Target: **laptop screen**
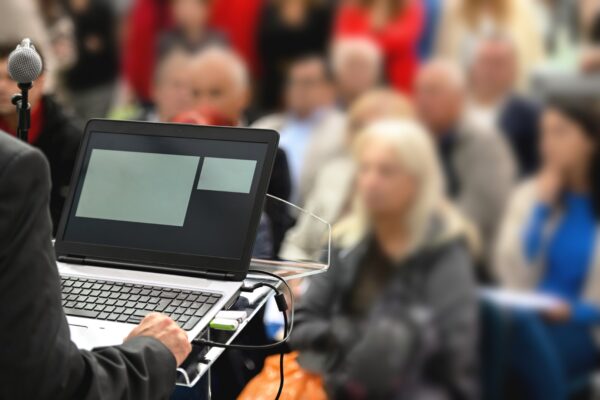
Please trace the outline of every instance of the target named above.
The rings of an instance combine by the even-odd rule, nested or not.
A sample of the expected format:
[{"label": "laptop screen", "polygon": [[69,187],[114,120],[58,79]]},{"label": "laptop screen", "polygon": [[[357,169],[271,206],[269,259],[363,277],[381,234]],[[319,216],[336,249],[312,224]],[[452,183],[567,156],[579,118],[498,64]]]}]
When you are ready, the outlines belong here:
[{"label": "laptop screen", "polygon": [[114,247],[238,260],[242,258],[248,239],[253,211],[257,204],[257,194],[269,147],[268,143],[182,137],[113,133],[92,131],[84,149],[68,216],[62,237],[62,241]]}]

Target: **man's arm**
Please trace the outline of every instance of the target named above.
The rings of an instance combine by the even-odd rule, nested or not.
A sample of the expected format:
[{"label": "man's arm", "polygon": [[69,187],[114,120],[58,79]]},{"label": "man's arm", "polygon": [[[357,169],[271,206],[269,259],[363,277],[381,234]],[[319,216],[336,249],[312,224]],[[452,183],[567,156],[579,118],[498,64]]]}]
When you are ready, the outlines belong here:
[{"label": "man's arm", "polygon": [[71,342],[68,325],[61,306],[60,283],[51,241],[51,222],[48,209],[48,200],[50,188],[49,168],[44,157],[40,152],[13,139],[2,136],[0,140],[0,344],[0,398],[5,399],[132,399],[159,399],[168,397],[174,386],[176,361],[170,350],[160,341],[148,336],[140,336],[129,340],[120,346],[98,349],[91,352],[81,351]]}]

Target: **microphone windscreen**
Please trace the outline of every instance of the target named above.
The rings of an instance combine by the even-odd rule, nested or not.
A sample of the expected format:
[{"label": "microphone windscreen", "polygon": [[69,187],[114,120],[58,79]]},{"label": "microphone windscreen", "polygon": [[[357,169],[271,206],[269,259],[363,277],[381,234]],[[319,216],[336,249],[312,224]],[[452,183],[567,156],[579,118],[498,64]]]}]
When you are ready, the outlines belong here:
[{"label": "microphone windscreen", "polygon": [[20,45],[12,52],[10,54],[8,58],[8,70],[9,74],[13,80],[19,83],[29,83],[34,81],[38,78],[42,71],[43,66],[41,58],[31,43],[29,39],[24,39]]}]

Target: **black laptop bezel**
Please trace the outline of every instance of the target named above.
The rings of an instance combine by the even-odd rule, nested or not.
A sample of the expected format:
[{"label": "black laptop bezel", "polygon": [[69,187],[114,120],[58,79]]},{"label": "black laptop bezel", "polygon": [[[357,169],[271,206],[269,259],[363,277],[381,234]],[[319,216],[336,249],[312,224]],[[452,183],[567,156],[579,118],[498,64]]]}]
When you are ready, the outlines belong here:
[{"label": "black laptop bezel", "polygon": [[[274,163],[278,145],[279,135],[276,131],[260,129],[232,127],[209,126],[167,123],[156,123],[132,121],[120,121],[101,119],[91,119],[86,125],[71,179],[69,193],[63,209],[56,237],[55,250],[57,258],[105,261],[102,265],[123,269],[133,269],[174,274],[205,277],[210,276],[233,280],[242,280],[246,277],[257,232]],[[90,138],[94,132],[103,132],[135,135],[206,139],[244,142],[265,143],[268,147],[257,187],[256,203],[252,211],[248,231],[241,258],[237,259],[173,253],[91,244],[64,240],[66,225],[72,209],[78,179],[80,175]]]}]

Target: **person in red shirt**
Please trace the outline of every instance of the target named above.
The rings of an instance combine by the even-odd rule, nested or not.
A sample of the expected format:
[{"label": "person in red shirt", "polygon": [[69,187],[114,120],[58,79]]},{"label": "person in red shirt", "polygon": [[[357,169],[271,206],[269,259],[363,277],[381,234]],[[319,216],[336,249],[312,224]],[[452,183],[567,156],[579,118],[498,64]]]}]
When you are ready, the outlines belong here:
[{"label": "person in red shirt", "polygon": [[387,78],[393,87],[406,93],[411,91],[413,81],[418,65],[418,46],[424,23],[424,11],[420,0],[358,0],[342,6],[338,12],[334,30],[336,37],[353,36],[365,36],[370,38],[380,47],[385,59],[385,66]]},{"label": "person in red shirt", "polygon": [[[158,45],[160,34],[173,28],[174,20],[172,5],[172,0],[134,0],[132,9],[128,18],[123,49],[123,72],[125,79],[133,93],[138,99],[145,103],[151,102],[151,83],[157,56]],[[260,8],[263,0],[211,0],[207,2],[210,9],[208,19],[208,28],[222,35],[224,40],[241,56],[249,67],[251,74],[256,75],[258,71],[257,52],[255,38]]]}]

